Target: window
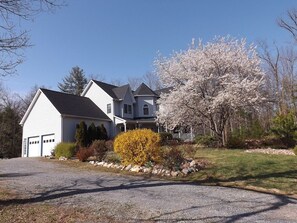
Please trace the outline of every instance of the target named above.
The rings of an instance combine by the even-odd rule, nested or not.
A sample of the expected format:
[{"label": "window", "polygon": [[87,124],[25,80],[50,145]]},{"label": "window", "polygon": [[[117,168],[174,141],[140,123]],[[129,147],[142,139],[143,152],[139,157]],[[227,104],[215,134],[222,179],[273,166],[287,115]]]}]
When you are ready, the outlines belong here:
[{"label": "window", "polygon": [[143,107],[143,115],[149,115],[149,109],[147,104],[146,103]]},{"label": "window", "polygon": [[132,105],[124,104],[124,113],[127,114],[132,114]]},{"label": "window", "polygon": [[107,112],[108,114],[111,113],[111,104],[107,104]]},{"label": "window", "polygon": [[128,114],[132,114],[132,105],[128,105]]}]

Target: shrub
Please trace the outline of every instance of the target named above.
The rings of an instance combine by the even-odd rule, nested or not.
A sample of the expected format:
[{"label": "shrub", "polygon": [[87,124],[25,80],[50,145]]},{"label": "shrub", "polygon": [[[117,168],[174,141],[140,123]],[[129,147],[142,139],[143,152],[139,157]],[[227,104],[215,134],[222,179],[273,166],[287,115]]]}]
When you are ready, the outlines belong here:
[{"label": "shrub", "polygon": [[79,160],[79,161],[83,162],[87,161],[88,158],[94,155],[94,150],[91,148],[89,148],[81,147],[76,154],[76,155]]},{"label": "shrub", "polygon": [[60,158],[62,156],[68,158],[68,159],[72,157],[73,155],[74,157],[76,147],[75,143],[68,143],[62,142],[58,144],[57,144],[54,150],[54,153],[56,158]]},{"label": "shrub", "polygon": [[76,141],[76,145],[80,147],[83,147],[87,146],[88,143],[87,130],[88,129],[87,126],[84,121],[81,121],[76,127],[75,137]]},{"label": "shrub", "polygon": [[295,116],[293,111],[290,112],[286,114],[277,114],[277,115],[273,120],[273,126],[271,129],[272,132],[278,137],[279,137],[286,146],[288,148],[295,146],[296,142],[297,135],[296,134],[297,126],[295,123]]},{"label": "shrub", "polygon": [[108,151],[106,154],[106,156],[104,160],[109,163],[121,163],[121,159],[120,159],[119,155],[112,151]]},{"label": "shrub", "polygon": [[178,138],[174,138],[170,140],[167,140],[166,145],[169,146],[177,146],[182,144],[182,140]]},{"label": "shrub", "polygon": [[163,132],[159,133],[160,137],[160,141],[161,145],[166,145],[168,140],[172,140],[173,139],[173,135],[170,133],[166,132]]},{"label": "shrub", "polygon": [[113,140],[107,140],[109,141],[105,141],[105,146],[107,147],[108,151],[114,151],[114,144]]},{"label": "shrub", "polygon": [[217,140],[214,136],[206,135],[201,135],[203,136],[199,135],[201,136],[197,136],[195,139],[196,144],[202,145],[206,147],[218,147],[219,143],[218,138]]},{"label": "shrub", "polygon": [[94,123],[90,123],[92,124],[87,128],[87,140],[88,138],[87,144],[90,145],[91,145],[94,140],[98,139],[99,136],[97,132],[97,129]]},{"label": "shrub", "polygon": [[234,149],[239,149],[244,148],[246,147],[244,138],[238,135],[231,135],[228,140],[226,146],[227,148]]},{"label": "shrub", "polygon": [[181,150],[186,157],[194,157],[197,151],[197,149],[194,145],[190,144],[184,144],[178,147],[179,149],[180,150]]},{"label": "shrub", "polygon": [[166,147],[168,148],[163,148],[162,157],[162,165],[166,168],[170,169],[171,170],[179,170],[181,165],[184,161],[184,158],[181,150],[180,150],[175,147]]},{"label": "shrub", "polygon": [[154,133],[152,130],[146,129],[135,129],[137,130],[132,130],[125,133],[122,133],[116,137],[114,144],[114,151],[119,154],[121,158],[124,165],[130,164],[143,165],[149,161],[156,161],[160,160],[160,149],[159,145],[160,141],[160,137],[158,133]]},{"label": "shrub", "polygon": [[95,157],[96,155],[97,160],[102,161],[105,157],[108,150],[108,147],[107,149],[106,144],[104,140],[94,140],[89,148],[89,149],[93,150]]},{"label": "shrub", "polygon": [[99,139],[103,140],[107,140],[108,138],[107,130],[106,129],[104,125],[102,123],[100,127],[99,125],[97,128],[100,133]]}]

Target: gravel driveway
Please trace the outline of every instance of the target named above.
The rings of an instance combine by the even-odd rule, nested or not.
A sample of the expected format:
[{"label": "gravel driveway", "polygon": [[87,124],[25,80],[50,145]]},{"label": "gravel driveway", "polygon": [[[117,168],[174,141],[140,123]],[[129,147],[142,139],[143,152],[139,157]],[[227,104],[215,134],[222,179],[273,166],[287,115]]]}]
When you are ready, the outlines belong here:
[{"label": "gravel driveway", "polygon": [[80,170],[62,165],[57,162],[49,162],[39,158],[18,158],[7,160],[0,160],[0,186],[19,191],[27,198],[9,202],[37,203],[41,202],[45,203],[77,207],[84,206],[95,212],[108,212],[107,214],[125,222],[297,222],[297,200],[285,197],[237,189],[212,186],[204,186],[185,184],[175,182],[146,180],[140,177],[126,176],[110,173]]}]

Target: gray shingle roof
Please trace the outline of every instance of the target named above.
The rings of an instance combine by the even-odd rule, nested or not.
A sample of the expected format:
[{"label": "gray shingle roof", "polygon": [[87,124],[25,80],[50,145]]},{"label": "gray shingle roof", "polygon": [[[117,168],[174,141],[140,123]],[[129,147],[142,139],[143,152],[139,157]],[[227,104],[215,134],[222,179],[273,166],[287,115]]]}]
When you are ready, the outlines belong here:
[{"label": "gray shingle roof", "polygon": [[129,87],[129,84],[126,84],[128,85],[124,85],[119,87],[114,88],[113,91],[117,97],[117,99],[124,99],[124,98]]},{"label": "gray shingle roof", "polygon": [[146,84],[142,83],[135,91],[134,93],[133,91],[134,96],[140,96],[144,95],[149,96],[158,96],[153,90],[149,88]]},{"label": "gray shingle roof", "polygon": [[129,87],[129,85],[124,85],[119,87],[114,85],[109,84],[99,81],[93,80],[94,82],[95,83],[100,87],[109,95],[114,99],[116,99],[120,100],[124,98],[127,91]]},{"label": "gray shingle roof", "polygon": [[93,82],[97,84],[99,86],[109,95],[113,98],[116,99],[118,99],[114,91],[112,90],[115,88],[117,88],[117,86],[109,84],[99,81],[93,80]]},{"label": "gray shingle roof", "polygon": [[59,111],[60,114],[64,115],[68,115],[82,117],[100,119],[110,120],[108,116],[98,107],[97,107],[95,103],[88,98],[80,96],[64,93],[50,90],[41,88],[42,89],[40,89],[51,102],[55,108]]}]

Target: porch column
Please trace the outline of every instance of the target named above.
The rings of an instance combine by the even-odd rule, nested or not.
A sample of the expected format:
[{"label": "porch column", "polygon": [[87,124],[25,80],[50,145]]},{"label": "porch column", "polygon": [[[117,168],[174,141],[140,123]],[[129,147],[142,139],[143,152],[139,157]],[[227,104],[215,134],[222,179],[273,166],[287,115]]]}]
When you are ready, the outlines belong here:
[{"label": "porch column", "polygon": [[126,122],[124,122],[124,132],[128,131],[127,130],[126,126]]}]

